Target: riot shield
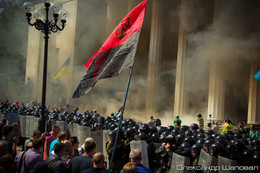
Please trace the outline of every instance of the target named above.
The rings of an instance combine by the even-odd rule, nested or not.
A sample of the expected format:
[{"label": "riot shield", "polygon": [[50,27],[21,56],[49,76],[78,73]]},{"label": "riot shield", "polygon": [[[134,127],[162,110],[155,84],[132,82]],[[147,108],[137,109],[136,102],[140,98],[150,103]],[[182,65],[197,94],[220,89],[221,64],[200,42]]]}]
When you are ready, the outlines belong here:
[{"label": "riot shield", "polygon": [[130,145],[131,151],[135,149],[137,149],[142,152],[142,163],[145,167],[149,168],[148,154],[147,150],[146,141],[142,140],[137,140],[139,141],[134,141],[130,142]]},{"label": "riot shield", "polygon": [[187,157],[185,157],[173,152],[172,157],[171,169],[171,173],[186,173],[190,172],[189,168],[191,167],[189,167],[190,163],[190,159]]},{"label": "riot shield", "polygon": [[218,165],[220,168],[221,169],[217,172],[222,173],[236,173],[239,171],[237,170],[232,170],[233,167],[234,169],[234,166],[238,166],[238,165],[236,160],[232,160],[221,156],[218,156]]}]

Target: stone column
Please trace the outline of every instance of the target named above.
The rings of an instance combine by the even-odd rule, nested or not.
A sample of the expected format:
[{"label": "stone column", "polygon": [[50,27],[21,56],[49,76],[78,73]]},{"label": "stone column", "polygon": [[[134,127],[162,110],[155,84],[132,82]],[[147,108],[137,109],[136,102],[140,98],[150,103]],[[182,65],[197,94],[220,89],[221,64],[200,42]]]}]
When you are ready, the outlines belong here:
[{"label": "stone column", "polygon": [[[221,66],[218,57],[211,57],[210,75],[209,84],[209,89],[208,104],[208,116],[209,114],[213,115],[212,116],[212,120],[217,120],[221,121],[229,117],[224,117],[224,110],[225,90],[225,82],[223,76],[221,72]],[[220,0],[215,0],[215,4],[213,24],[214,30],[217,30],[216,21],[217,20],[220,7]],[[207,119],[209,120],[210,119],[207,115]],[[214,41],[214,34],[213,36],[213,43]]]},{"label": "stone column", "polygon": [[[221,121],[225,119],[224,114],[224,105],[225,89],[225,85],[223,77],[221,73],[221,69],[220,65],[215,58],[211,60],[210,77],[209,83],[209,87],[208,106],[208,115],[211,114],[212,116],[212,120],[219,120]],[[206,118],[209,119],[209,116]]]},{"label": "stone column", "polygon": [[157,110],[157,106],[156,102],[157,98],[157,91],[159,79],[159,75],[161,59],[161,55],[162,37],[162,29],[161,8],[161,2],[163,1],[157,0],[153,0],[152,3],[152,12],[151,27],[150,44],[149,51],[148,72],[147,82],[146,97],[146,111],[149,112],[154,112]]},{"label": "stone column", "polygon": [[40,95],[40,91],[41,87],[40,84],[42,84],[42,69],[40,65],[41,63],[41,59],[43,56],[41,51],[41,36],[42,38],[41,32],[37,30],[33,27],[29,27],[28,38],[27,49],[26,72],[25,79],[25,83],[28,88],[28,99],[35,100],[40,100],[41,96]]},{"label": "stone column", "polygon": [[183,25],[185,19],[185,14],[186,10],[185,5],[186,1],[182,0],[181,3],[181,15],[179,29],[178,48],[177,59],[176,78],[175,90],[174,109],[174,115],[182,115],[186,113],[187,113],[188,105],[189,101],[188,88],[187,67],[187,43],[186,32]]},{"label": "stone column", "polygon": [[251,65],[250,75],[249,92],[248,112],[248,116],[247,121],[248,124],[260,125],[260,115],[259,117],[260,109],[260,92],[256,92],[259,91],[260,91],[260,85],[258,85],[258,82],[254,79],[254,75],[258,72],[259,68],[256,67],[258,67],[256,63],[252,62]]}]

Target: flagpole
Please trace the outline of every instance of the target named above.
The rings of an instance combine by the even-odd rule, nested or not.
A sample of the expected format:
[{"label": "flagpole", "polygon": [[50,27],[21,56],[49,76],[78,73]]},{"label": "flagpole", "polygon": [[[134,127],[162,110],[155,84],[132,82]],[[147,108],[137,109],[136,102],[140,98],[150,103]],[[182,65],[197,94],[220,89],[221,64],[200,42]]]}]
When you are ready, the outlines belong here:
[{"label": "flagpole", "polygon": [[110,161],[109,166],[108,173],[110,173],[111,169],[114,156],[116,147],[119,134],[120,126],[121,126],[121,122],[123,119],[123,115],[124,111],[127,98],[129,88],[131,80],[133,69],[133,64],[130,68],[130,72],[127,86],[124,100],[122,109],[119,122],[118,125],[118,127],[115,140],[113,148],[112,156]]}]

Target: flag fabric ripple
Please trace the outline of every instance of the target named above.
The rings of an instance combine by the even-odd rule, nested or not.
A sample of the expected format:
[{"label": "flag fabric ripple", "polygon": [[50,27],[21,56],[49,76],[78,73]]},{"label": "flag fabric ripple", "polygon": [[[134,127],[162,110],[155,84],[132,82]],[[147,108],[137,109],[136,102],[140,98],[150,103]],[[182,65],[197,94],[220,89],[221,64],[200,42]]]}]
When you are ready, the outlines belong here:
[{"label": "flag fabric ripple", "polygon": [[70,56],[64,63],[61,67],[54,75],[54,80],[58,79],[61,75],[68,73],[69,73],[70,61]]},{"label": "flag fabric ripple", "polygon": [[117,26],[102,46],[91,58],[84,66],[88,68],[86,72],[73,94],[72,98],[77,98],[87,93],[96,83],[100,79],[112,77],[116,76],[120,73],[125,69],[129,67],[133,64],[138,42],[143,22],[145,12],[147,5],[147,0],[144,0],[133,9],[128,14]]}]

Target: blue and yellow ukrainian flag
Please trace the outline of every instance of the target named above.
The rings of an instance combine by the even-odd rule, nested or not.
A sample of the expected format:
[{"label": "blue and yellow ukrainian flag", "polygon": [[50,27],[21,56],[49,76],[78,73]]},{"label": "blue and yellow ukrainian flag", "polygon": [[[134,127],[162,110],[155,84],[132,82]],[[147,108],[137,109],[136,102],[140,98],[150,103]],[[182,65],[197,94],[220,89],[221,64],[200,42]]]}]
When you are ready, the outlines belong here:
[{"label": "blue and yellow ukrainian flag", "polygon": [[66,74],[69,73],[70,61],[70,56],[61,67],[54,75],[54,80],[55,80],[61,76],[62,74]]},{"label": "blue and yellow ukrainian flag", "polygon": [[259,83],[260,81],[260,69],[257,73],[257,74],[254,75],[254,77]]}]

